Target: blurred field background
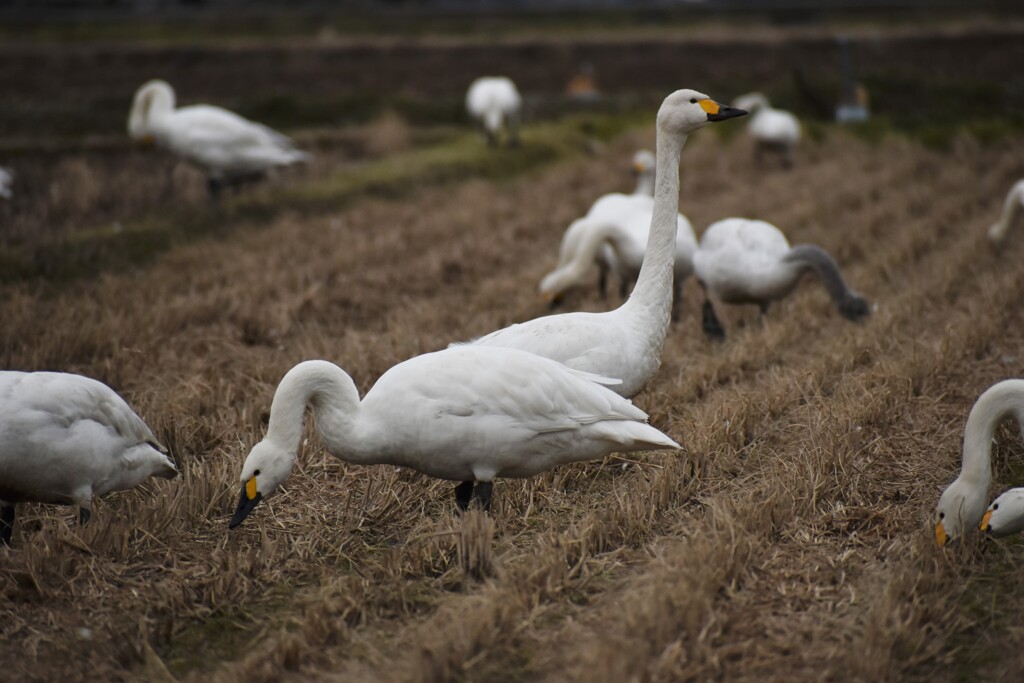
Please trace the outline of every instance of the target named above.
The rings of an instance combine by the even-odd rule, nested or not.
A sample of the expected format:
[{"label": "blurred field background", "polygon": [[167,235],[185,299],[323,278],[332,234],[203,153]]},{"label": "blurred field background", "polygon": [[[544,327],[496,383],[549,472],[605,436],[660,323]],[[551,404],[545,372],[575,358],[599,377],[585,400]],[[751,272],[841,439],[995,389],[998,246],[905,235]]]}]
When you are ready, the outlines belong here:
[{"label": "blurred field background", "polygon": [[[1022,246],[1015,231],[999,251],[984,241],[1009,186],[1024,175],[1024,16],[1013,2],[705,3],[327,3],[25,2],[0,0],[0,164],[15,170],[14,198],[0,204],[0,357],[5,368],[67,370],[99,378],[120,391],[171,448],[185,476],[100,500],[88,527],[76,527],[71,510],[24,505],[13,548],[0,550],[0,679],[15,681],[540,680],[647,681],[918,681],[1021,680],[1024,578],[1018,541],[934,548],[930,516],[940,491],[956,475],[966,412],[982,389],[1024,369]],[[713,346],[700,333],[698,287],[687,282],[684,316],[669,334],[661,373],[635,401],[686,451],[564,467],[528,481],[498,481],[493,515],[454,516],[449,486],[403,469],[346,466],[310,437],[285,488],[231,535],[226,529],[243,457],[262,435],[275,384],[291,365],[314,356],[337,361],[365,392],[383,371],[402,360],[545,312],[534,288],[554,263],[563,229],[602,193],[629,190],[631,153],[654,144],[653,115],[663,96],[680,87],[694,87],[722,101],[756,88],[801,117],[806,135],[792,171],[757,167],[741,121],[696,133],[683,152],[681,209],[699,232],[715,219],[736,215],[769,219],[797,242],[816,242],[834,253],[851,283],[879,306],[865,324],[847,324],[810,282],[760,322],[753,310],[727,311],[728,343]],[[154,76],[170,81],[181,104],[214,103],[283,131],[315,160],[210,206],[200,173],[158,150],[133,146],[124,131],[133,92]],[[462,109],[466,85],[487,72],[512,76],[527,100],[522,147],[490,150],[473,131]],[[842,127],[831,122],[839,91],[839,36],[848,39],[856,77],[870,94],[871,121]],[[995,455],[997,489],[1024,484],[1018,430],[1004,427]],[[601,98],[574,103],[564,88],[583,63],[591,64]],[[588,288],[567,303],[588,311],[613,306]]]}]

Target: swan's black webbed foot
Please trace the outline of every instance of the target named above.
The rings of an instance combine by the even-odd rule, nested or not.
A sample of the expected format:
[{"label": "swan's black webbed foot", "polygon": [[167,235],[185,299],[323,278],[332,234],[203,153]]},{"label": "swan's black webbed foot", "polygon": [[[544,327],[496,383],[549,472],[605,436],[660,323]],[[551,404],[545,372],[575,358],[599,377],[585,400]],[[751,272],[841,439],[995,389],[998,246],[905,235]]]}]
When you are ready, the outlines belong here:
[{"label": "swan's black webbed foot", "polygon": [[91,517],[91,513],[90,510],[84,507],[79,508],[78,522],[81,527],[87,524]]},{"label": "swan's black webbed foot", "polygon": [[711,340],[720,342],[725,340],[725,331],[716,314],[713,306],[709,300],[705,300],[702,306],[702,326],[705,333]]},{"label": "swan's black webbed foot", "polygon": [[474,481],[466,481],[456,486],[454,490],[457,508],[460,513],[467,510],[471,501],[474,485]]},{"label": "swan's black webbed foot", "polygon": [[13,504],[5,504],[0,507],[0,545],[10,546],[13,534],[13,527],[15,519],[15,508]]},{"label": "swan's black webbed foot", "polygon": [[479,482],[475,488],[475,496],[480,503],[482,511],[489,512],[491,507],[493,482]]}]

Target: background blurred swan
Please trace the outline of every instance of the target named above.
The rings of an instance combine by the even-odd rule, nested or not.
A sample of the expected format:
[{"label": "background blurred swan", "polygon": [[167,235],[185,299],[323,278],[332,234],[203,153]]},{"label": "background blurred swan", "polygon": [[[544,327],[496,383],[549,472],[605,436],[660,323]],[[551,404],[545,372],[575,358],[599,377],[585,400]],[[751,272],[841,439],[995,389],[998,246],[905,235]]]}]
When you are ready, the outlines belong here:
[{"label": "background blurred swan", "polygon": [[128,122],[128,132],[134,140],[152,142],[205,171],[210,197],[217,198],[224,186],[238,186],[262,178],[274,168],[307,161],[310,155],[297,149],[290,139],[261,124],[253,122],[222,108],[209,105],[197,105],[175,108],[175,94],[170,85],[161,80],[151,80],[139,88],[135,95]]},{"label": "background blurred swan", "polygon": [[755,140],[755,160],[759,162],[766,151],[780,154],[784,166],[790,167],[794,160],[794,153],[801,136],[800,124],[793,114],[784,110],[772,108],[767,97],[759,92],[753,92],[736,98],[732,106],[751,111],[751,116],[747,126],[748,133]]},{"label": "background blurred swan", "polygon": [[521,117],[522,99],[518,90],[512,80],[503,76],[494,77],[486,76],[473,81],[466,94],[466,108],[470,116],[480,122],[484,129],[489,146],[497,145],[499,132],[504,128],[510,145],[518,144],[518,129]]}]

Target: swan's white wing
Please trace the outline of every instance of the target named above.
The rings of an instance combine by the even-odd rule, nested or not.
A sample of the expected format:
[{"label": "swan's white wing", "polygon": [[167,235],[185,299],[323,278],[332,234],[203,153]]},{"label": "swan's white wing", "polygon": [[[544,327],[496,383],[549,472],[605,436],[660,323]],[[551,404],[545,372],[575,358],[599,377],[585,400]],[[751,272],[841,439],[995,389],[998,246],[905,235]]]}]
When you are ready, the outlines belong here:
[{"label": "swan's white wing", "polygon": [[42,502],[78,502],[111,490],[130,488],[155,472],[173,473],[175,468],[149,428],[114,391],[102,383],[78,375],[40,372],[34,373],[0,372],[0,497],[9,500],[32,500]]},{"label": "swan's white wing", "polygon": [[220,170],[245,172],[265,170],[273,166],[290,164],[307,159],[308,155],[298,150],[290,139],[261,124],[255,123],[222,108],[206,105],[196,105],[175,110],[162,123],[164,130],[160,137],[171,150],[203,166]]},{"label": "swan's white wing", "polygon": [[452,479],[488,479],[497,476],[528,476],[558,464],[599,457],[618,450],[677,447],[673,441],[646,423],[646,414],[626,399],[559,363],[515,349],[473,347],[467,345],[417,357],[388,370],[366,396],[361,407],[363,421],[382,426],[361,436],[377,455],[390,453],[395,463],[403,462],[433,476]]}]

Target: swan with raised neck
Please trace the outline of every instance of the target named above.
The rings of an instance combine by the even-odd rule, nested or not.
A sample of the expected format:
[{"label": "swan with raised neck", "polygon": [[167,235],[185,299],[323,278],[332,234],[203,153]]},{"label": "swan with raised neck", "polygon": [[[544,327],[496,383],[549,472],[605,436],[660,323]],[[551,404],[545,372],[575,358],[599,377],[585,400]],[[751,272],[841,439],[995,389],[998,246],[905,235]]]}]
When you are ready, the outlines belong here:
[{"label": "swan with raised neck", "polygon": [[302,438],[306,405],[312,407],[317,432],[330,454],[345,461],[360,464],[387,464],[411,468],[437,478],[464,482],[455,491],[460,509],[467,506],[475,486],[483,507],[489,506],[492,481],[498,477],[528,477],[558,465],[603,457],[611,453],[679,447],[674,441],[646,423],[647,414],[604,386],[617,381],[573,370],[553,361],[520,350],[463,345],[415,357],[395,366],[382,375],[361,401],[353,379],[336,365],[320,360],[302,362],[287,372],[275,392],[266,437],[252,448],[241,471],[242,491],[229,527],[238,526],[263,498],[273,493],[290,476]]},{"label": "swan with raised neck", "polygon": [[969,530],[979,527],[985,513],[988,491],[992,482],[991,454],[992,442],[997,428],[1008,418],[1014,418],[1024,428],[1024,379],[1009,379],[997,383],[981,394],[970,411],[964,432],[961,473],[945,490],[938,501],[935,513],[935,541],[941,546],[962,536]]},{"label": "swan with raised neck", "polygon": [[742,116],[747,112],[718,104],[703,94],[692,90],[679,90],[668,96],[660,107],[657,118],[656,178],[653,210],[648,242],[637,283],[629,299],[617,309],[603,313],[577,312],[543,317],[505,328],[475,340],[471,344],[522,349],[560,362],[572,368],[623,380],[615,389],[623,397],[632,397],[646,386],[660,365],[662,347],[670,322],[679,198],[679,165],[681,150],[689,134],[712,122]]}]

